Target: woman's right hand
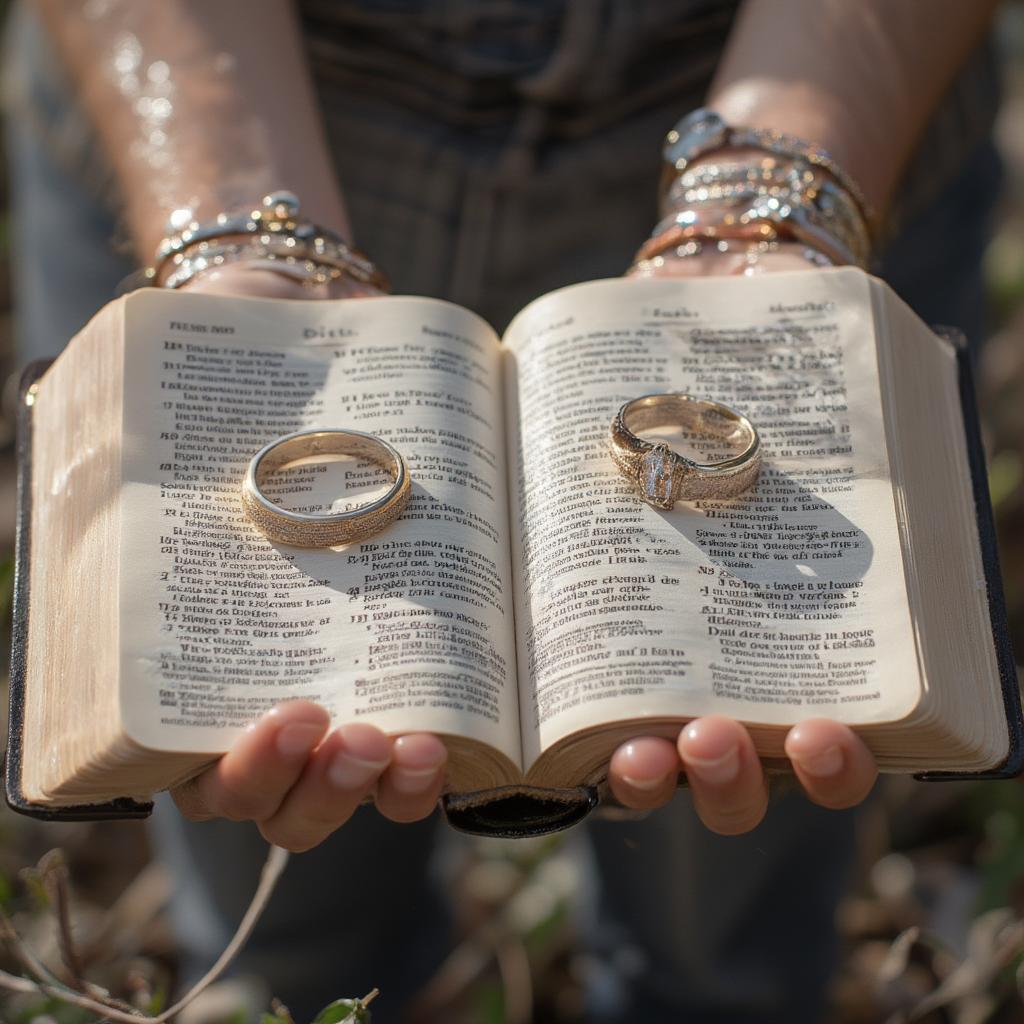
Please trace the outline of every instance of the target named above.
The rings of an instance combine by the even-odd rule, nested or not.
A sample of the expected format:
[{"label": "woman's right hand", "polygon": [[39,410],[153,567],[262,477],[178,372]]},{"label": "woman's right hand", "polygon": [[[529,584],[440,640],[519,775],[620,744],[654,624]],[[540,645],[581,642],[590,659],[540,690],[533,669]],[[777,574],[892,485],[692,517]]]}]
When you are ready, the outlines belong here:
[{"label": "woman's right hand", "polygon": [[[380,813],[395,822],[411,822],[431,814],[442,791],[447,750],[439,738],[423,732],[391,739],[374,726],[361,722],[345,723],[331,730],[329,713],[310,701],[296,700],[280,704],[247,729],[224,756],[200,774],[170,791],[181,812],[192,821],[221,817],[236,821],[255,821],[266,840],[297,853],[314,847],[347,821],[361,802],[372,795]],[[238,262],[201,275],[189,283],[186,290],[197,293],[287,299],[368,298],[382,294],[376,289],[344,278],[312,287],[270,269],[252,268]]]}]

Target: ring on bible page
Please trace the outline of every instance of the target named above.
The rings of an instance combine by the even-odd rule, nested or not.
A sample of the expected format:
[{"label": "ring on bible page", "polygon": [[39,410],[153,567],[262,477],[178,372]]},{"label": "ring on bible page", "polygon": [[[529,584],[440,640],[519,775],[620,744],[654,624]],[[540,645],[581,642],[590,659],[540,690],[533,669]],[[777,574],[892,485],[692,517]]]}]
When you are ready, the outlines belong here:
[{"label": "ring on bible page", "polygon": [[[621,472],[638,487],[642,500],[657,508],[671,510],[676,500],[724,499],[740,495],[754,484],[760,471],[761,447],[757,431],[746,417],[723,404],[678,393],[644,395],[624,404],[612,420],[609,443],[612,457]],[[730,454],[714,462],[697,462],[676,452],[664,440],[652,441],[639,437],[637,431],[673,428],[682,431],[682,440],[696,434],[724,444]]]},{"label": "ring on bible page", "polygon": [[[250,461],[242,486],[242,501],[245,512],[261,532],[271,540],[300,547],[330,547],[362,541],[378,533],[398,518],[408,502],[411,491],[410,475],[404,459],[394,447],[371,434],[348,429],[325,429],[298,432],[282,436],[257,452]],[[318,513],[299,512],[284,508],[269,499],[260,489],[274,473],[300,460],[321,457],[327,455],[344,455],[365,459],[382,467],[391,477],[393,482],[385,494],[345,511]]]}]

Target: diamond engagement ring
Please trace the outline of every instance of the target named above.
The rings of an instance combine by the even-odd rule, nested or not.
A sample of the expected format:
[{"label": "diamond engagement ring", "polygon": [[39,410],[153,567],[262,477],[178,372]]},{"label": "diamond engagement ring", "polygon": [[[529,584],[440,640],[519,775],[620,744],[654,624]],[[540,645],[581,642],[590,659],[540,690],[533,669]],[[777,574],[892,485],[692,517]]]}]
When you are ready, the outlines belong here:
[{"label": "diamond engagement ring", "polygon": [[[378,533],[398,518],[408,502],[411,491],[410,475],[404,459],[394,447],[373,435],[355,430],[327,429],[298,432],[286,435],[267,445],[255,454],[250,462],[242,486],[242,501],[245,512],[261,532],[271,540],[300,547],[330,547],[362,541]],[[270,476],[287,466],[307,457],[338,454],[362,458],[382,466],[394,481],[384,495],[347,511],[315,514],[292,511],[272,502],[260,489]]]},{"label": "diamond engagement ring", "polygon": [[[756,481],[761,466],[761,447],[757,431],[746,417],[721,403],[696,398],[687,394],[669,393],[642,396],[624,404],[612,421],[609,441],[612,458],[622,473],[639,488],[641,499],[658,509],[671,509],[676,500],[721,499],[735,497],[750,488]],[[673,427],[724,442],[738,454],[710,463],[696,462],[679,454],[663,442],[644,440],[636,432],[666,427]]]}]

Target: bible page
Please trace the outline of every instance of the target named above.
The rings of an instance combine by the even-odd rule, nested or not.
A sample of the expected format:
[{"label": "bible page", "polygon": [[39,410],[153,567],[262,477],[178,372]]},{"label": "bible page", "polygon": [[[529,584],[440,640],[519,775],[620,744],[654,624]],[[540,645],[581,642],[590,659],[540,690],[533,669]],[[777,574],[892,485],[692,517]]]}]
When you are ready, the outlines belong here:
[{"label": "bible page", "polygon": [[[122,562],[120,575],[121,697],[126,727],[137,743],[164,750],[223,752],[241,729],[282,699],[304,697],[324,704],[338,721],[367,721],[389,732],[436,731],[489,743],[518,765],[520,757],[514,654],[499,344],[493,332],[479,317],[446,302],[405,297],[331,301],[278,301],[141,291],[127,300],[126,317]],[[241,483],[250,458],[263,446],[294,430],[352,428],[390,442],[408,461],[412,498],[399,520],[365,542],[336,548],[300,548],[269,541],[247,520],[241,505]],[[382,494],[392,482],[381,468],[345,458],[297,465],[274,475],[264,487],[270,498],[295,511],[343,510]]]},{"label": "bible page", "polygon": [[[522,311],[505,334],[509,457],[513,492],[512,527],[524,759],[527,767],[551,744],[579,730],[615,721],[722,713],[750,723],[786,724],[819,714],[858,723],[896,720],[913,708],[921,692],[883,427],[869,280],[858,271],[842,269],[730,278],[601,281],[570,287],[543,297]],[[665,512],[642,502],[637,485],[620,474],[607,449],[610,422],[624,402],[657,392],[679,392],[727,404],[750,418],[761,437],[765,457],[759,480],[750,492],[728,501],[679,501]],[[680,439],[659,428],[658,437],[680,450]]]}]

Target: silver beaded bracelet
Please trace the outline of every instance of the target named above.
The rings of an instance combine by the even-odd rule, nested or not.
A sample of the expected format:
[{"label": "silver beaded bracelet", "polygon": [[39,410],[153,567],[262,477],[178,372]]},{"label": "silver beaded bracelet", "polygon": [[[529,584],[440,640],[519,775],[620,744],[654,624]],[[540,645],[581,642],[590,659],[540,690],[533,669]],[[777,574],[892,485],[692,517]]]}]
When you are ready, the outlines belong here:
[{"label": "silver beaded bracelet", "polygon": [[[634,258],[641,263],[696,240],[732,240],[731,246],[745,240],[753,245],[767,240],[794,241],[824,255],[832,264],[852,264],[867,268],[871,258],[871,221],[874,216],[858,186],[821,147],[775,131],[727,125],[714,111],[699,109],[680,120],[665,139],[661,203],[662,219]],[[738,161],[727,152],[738,147],[762,149],[764,156]]]},{"label": "silver beaded bracelet", "polygon": [[336,233],[300,218],[300,203],[295,195],[285,190],[264,195],[259,208],[241,213],[220,213],[213,220],[202,222],[192,219],[183,224],[179,215],[168,225],[170,233],[158,244],[153,264],[134,277],[136,286],[148,284],[169,288],[180,288],[201,273],[232,262],[253,261],[311,284],[316,284],[346,276],[382,291],[390,289],[387,278],[368,257]]},{"label": "silver beaded bracelet", "polygon": [[717,150],[733,148],[755,148],[776,156],[810,165],[826,171],[854,202],[869,232],[877,217],[860,188],[827,151],[818,145],[777,130],[730,125],[716,112],[706,108],[699,108],[682,117],[666,136],[663,149],[665,192],[672,178],[685,172],[695,160]]},{"label": "silver beaded bracelet", "polygon": [[680,175],[665,200],[667,213],[651,233],[654,240],[668,233],[709,237],[791,237],[825,252],[833,262],[867,266],[870,256],[870,241],[862,218],[851,198],[820,169],[802,162],[766,157],[754,163],[738,162],[707,164]]}]

